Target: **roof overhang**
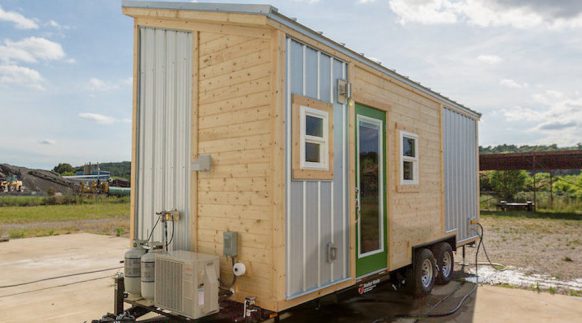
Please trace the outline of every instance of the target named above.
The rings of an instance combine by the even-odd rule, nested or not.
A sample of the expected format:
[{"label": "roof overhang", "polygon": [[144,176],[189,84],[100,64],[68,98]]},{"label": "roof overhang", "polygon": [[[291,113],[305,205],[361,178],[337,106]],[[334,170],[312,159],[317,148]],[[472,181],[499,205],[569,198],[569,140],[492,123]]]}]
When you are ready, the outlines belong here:
[{"label": "roof overhang", "polygon": [[355,61],[392,78],[428,96],[438,99],[445,107],[463,114],[477,120],[481,117],[481,114],[409,78],[370,59],[339,43],[280,13],[277,8],[270,5],[252,4],[203,3],[193,2],[175,2],[135,1],[123,0],[122,7],[127,8],[157,9],[176,10],[183,10],[205,12],[213,12],[256,15],[261,15],[266,17],[281,25],[310,38],[346,56]]}]

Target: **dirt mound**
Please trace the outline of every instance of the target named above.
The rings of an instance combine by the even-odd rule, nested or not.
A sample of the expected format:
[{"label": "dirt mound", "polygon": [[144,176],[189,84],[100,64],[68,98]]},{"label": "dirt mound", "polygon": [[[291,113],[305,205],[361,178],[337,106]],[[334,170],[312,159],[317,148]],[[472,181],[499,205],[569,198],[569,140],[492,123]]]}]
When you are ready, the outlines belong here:
[{"label": "dirt mound", "polygon": [[44,194],[50,191],[57,193],[70,194],[74,192],[75,184],[56,173],[49,171],[37,169],[29,169],[24,167],[20,167],[7,164],[0,164],[0,177],[5,177],[15,175],[22,181],[26,192],[38,192]]}]

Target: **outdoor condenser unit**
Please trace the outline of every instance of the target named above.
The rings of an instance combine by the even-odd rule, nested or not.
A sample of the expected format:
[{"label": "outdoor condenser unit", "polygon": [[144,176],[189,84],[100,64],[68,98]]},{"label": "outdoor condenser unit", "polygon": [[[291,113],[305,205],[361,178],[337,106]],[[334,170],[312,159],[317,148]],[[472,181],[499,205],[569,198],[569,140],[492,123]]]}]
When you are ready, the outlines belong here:
[{"label": "outdoor condenser unit", "polygon": [[218,256],[190,252],[181,250],[166,253],[156,254],[155,265],[155,290],[154,303],[157,307],[194,319],[202,317],[218,312],[219,262]]}]

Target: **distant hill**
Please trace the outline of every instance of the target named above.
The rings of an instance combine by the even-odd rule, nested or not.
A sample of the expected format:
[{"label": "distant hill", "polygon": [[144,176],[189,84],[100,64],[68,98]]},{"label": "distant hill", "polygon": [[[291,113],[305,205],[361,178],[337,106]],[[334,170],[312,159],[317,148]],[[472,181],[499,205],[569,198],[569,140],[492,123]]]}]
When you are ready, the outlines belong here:
[{"label": "distant hill", "polygon": [[[99,163],[100,169],[104,171],[109,171],[112,177],[119,177],[124,178],[129,180],[131,175],[131,161],[123,161],[121,162],[111,162]],[[75,171],[82,171],[84,166],[75,167]]]},{"label": "distant hill", "polygon": [[524,145],[520,146],[503,144],[504,145],[490,146],[485,147],[481,146],[479,147],[480,153],[484,154],[495,153],[514,153],[521,152],[519,153],[528,152],[555,151],[564,150],[582,150],[582,143],[578,143],[576,146],[566,147],[559,147],[555,144],[549,145]]}]

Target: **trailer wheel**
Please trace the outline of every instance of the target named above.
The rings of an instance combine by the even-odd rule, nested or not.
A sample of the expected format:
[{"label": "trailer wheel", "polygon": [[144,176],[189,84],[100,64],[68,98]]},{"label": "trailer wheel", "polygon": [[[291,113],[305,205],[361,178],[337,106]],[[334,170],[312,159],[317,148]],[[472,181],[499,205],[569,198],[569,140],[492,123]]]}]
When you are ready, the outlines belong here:
[{"label": "trailer wheel", "polygon": [[438,274],[436,278],[436,284],[443,285],[449,283],[452,279],[453,274],[454,270],[454,256],[452,250],[452,248],[449,243],[443,242],[438,244],[433,248],[433,252],[435,256],[438,270]]},{"label": "trailer wheel", "polygon": [[428,249],[424,248],[418,251],[417,251],[412,268],[409,269],[407,273],[407,285],[409,285],[411,293],[416,296],[423,296],[428,294],[431,292],[435,282],[437,271],[436,262],[432,252]]}]

